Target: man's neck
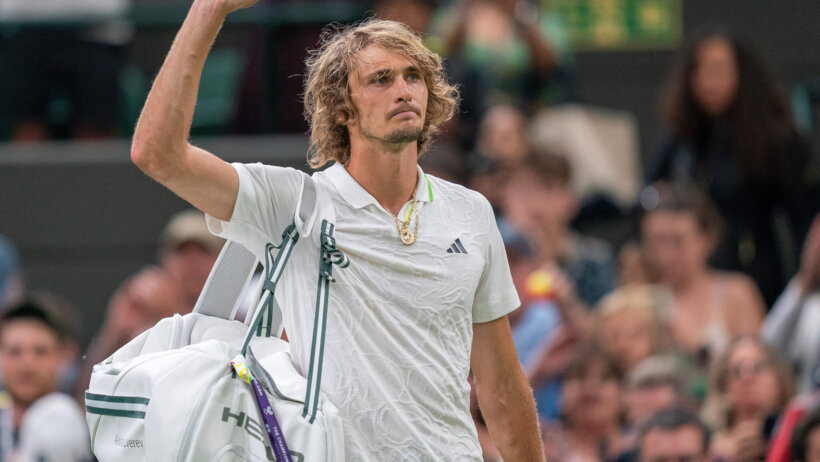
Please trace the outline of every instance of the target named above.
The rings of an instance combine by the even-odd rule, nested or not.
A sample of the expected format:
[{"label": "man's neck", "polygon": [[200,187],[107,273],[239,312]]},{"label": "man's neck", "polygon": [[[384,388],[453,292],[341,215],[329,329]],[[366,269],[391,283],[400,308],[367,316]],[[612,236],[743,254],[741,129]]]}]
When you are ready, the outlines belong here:
[{"label": "man's neck", "polygon": [[406,202],[411,199],[417,185],[417,144],[413,142],[398,150],[393,150],[382,148],[352,144],[350,159],[346,167],[350,175],[390,213],[397,215]]}]

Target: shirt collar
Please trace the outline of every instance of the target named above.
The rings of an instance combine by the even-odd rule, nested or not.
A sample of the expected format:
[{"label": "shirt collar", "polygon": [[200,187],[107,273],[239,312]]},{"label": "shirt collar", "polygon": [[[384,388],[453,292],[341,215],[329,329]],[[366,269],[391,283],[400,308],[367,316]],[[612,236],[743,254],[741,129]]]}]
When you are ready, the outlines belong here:
[{"label": "shirt collar", "polygon": [[[361,186],[347,171],[341,163],[335,163],[325,171],[327,177],[340,193],[343,198],[354,208],[362,208],[368,205],[378,205],[377,200]],[[418,173],[418,181],[416,189],[416,199],[420,202],[432,202],[434,198],[433,195],[432,184],[419,165],[417,165]]]}]

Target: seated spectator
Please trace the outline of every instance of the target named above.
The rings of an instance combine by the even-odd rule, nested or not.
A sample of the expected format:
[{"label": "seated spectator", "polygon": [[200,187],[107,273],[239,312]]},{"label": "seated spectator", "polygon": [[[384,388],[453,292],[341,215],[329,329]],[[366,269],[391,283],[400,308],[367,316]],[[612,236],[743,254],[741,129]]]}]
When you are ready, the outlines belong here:
[{"label": "seated spectator", "polygon": [[538,152],[528,157],[511,171],[505,183],[503,209],[505,218],[526,237],[532,248],[535,260],[546,265],[556,265],[565,274],[580,302],[588,307],[593,305],[614,288],[613,257],[611,249],[605,242],[578,234],[569,227],[578,210],[578,201],[570,185],[572,172],[566,158],[557,154],[546,152]]},{"label": "seated spectator", "polygon": [[814,220],[802,252],[799,271],[779,297],[764,321],[761,334],[764,339],[786,355],[796,368],[798,391],[807,392],[820,386],[820,337],[817,333],[820,329],[820,214]]},{"label": "seated spectator", "polygon": [[765,457],[774,423],[783,411],[794,393],[794,381],[791,369],[782,357],[758,337],[749,335],[736,338],[717,360],[711,377],[709,395],[704,406],[704,417],[717,432],[710,451],[713,456],[725,460],[758,460]]},{"label": "seated spectator", "polygon": [[547,459],[553,461],[598,460],[602,461],[615,460],[625,448],[620,424],[621,418],[621,374],[615,362],[600,348],[590,343],[577,348],[564,375],[564,383],[561,402],[563,418],[561,424],[551,423],[544,425],[544,440]]},{"label": "seated spectator", "polygon": [[704,365],[736,335],[758,333],[765,307],[763,300],[754,282],[744,274],[717,271],[710,268],[708,262],[718,238],[719,230],[719,216],[704,195],[686,185],[658,183],[647,188],[642,194],[642,203],[645,213],[641,221],[642,238],[650,273],[656,277],[658,283],[665,285],[672,291],[674,302],[670,320],[674,345],[698,357]]},{"label": "seated spectator", "polygon": [[664,409],[675,408],[694,410],[696,402],[690,392],[689,377],[690,372],[685,363],[680,357],[668,353],[650,357],[638,364],[627,376],[624,388],[625,421],[629,431],[627,441],[637,449],[637,433],[644,421],[656,413]]},{"label": "seated spectator", "polygon": [[159,261],[161,265],[180,286],[182,291],[183,301],[177,312],[183,313],[190,312],[193,308],[212,268],[225,242],[223,238],[215,236],[208,230],[203,213],[197,210],[191,209],[179,212],[172,217],[162,232],[159,241]]},{"label": "seated spectator", "polygon": [[76,402],[67,395],[55,391],[61,356],[60,345],[63,338],[63,331],[49,307],[33,301],[26,301],[12,307],[4,314],[0,323],[0,365],[6,390],[10,399],[10,406],[0,410],[0,459],[7,461],[33,462],[38,461],[63,462],[83,462],[91,460],[89,438],[84,416]]},{"label": "seated spectator", "polygon": [[816,409],[802,419],[798,425],[793,435],[791,442],[791,448],[792,460],[799,462],[820,462],[820,409]]},{"label": "seated spectator", "polygon": [[628,374],[641,362],[652,355],[661,351],[668,346],[668,313],[671,302],[662,289],[645,286],[633,286],[619,289],[607,296],[598,304],[595,337],[606,351],[616,360],[624,375]]},{"label": "seated spectator", "polygon": [[707,460],[707,452],[710,442],[710,430],[696,415],[681,409],[674,408],[661,410],[644,421],[639,431],[637,460],[641,462],[660,462],[679,461],[698,462]]}]

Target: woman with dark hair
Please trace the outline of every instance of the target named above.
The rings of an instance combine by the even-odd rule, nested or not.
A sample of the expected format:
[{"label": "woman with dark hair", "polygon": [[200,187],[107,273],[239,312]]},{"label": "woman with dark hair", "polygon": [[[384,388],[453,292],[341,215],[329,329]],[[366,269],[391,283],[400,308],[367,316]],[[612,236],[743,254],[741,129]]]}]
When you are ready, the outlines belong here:
[{"label": "woman with dark hair", "polygon": [[816,179],[809,178],[807,166],[811,156],[807,145],[798,134],[787,102],[768,70],[752,50],[731,34],[716,29],[700,33],[684,48],[666,88],[663,107],[671,138],[660,150],[648,180],[695,180],[716,204],[724,219],[725,232],[713,258],[714,265],[727,269],[743,270],[757,281],[770,304],[785,284],[786,277],[783,262],[793,262],[797,254],[785,255],[775,220],[778,213],[783,211],[790,223],[786,226],[793,249],[798,249],[817,208]]}]

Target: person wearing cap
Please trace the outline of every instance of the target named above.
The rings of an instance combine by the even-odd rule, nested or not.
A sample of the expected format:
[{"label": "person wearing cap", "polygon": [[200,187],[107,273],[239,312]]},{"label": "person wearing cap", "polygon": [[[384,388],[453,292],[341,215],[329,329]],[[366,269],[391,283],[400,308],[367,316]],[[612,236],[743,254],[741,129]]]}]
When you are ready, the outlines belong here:
[{"label": "person wearing cap", "polygon": [[70,396],[56,391],[56,387],[61,357],[61,345],[65,331],[56,312],[41,299],[31,298],[11,307],[0,319],[0,366],[8,399],[0,407],[0,460],[11,462],[84,462],[92,460],[89,438],[84,416],[79,406]]},{"label": "person wearing cap", "polygon": [[161,266],[176,280],[180,287],[184,303],[179,307],[179,312],[188,312],[193,308],[224,243],[224,239],[214,235],[208,230],[203,213],[193,209],[189,209],[176,213],[170,220],[160,235],[159,248],[159,261]]}]

